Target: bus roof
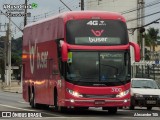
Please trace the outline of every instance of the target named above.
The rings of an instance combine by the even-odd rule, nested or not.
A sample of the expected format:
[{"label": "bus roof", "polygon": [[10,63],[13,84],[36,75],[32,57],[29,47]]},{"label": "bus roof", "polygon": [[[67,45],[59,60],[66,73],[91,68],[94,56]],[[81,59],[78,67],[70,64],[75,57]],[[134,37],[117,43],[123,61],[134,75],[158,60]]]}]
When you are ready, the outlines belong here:
[{"label": "bus roof", "polygon": [[68,11],[70,12],[66,12],[59,14],[58,14],[54,16],[49,17],[39,21],[31,23],[31,24],[26,25],[24,29],[28,27],[29,27],[42,23],[52,20],[56,18],[61,18],[65,20],[65,21],[73,19],[80,19],[84,18],[89,19],[99,19],[97,18],[101,19],[99,18],[106,19],[122,19],[120,20],[125,21],[125,18],[119,13],[114,12],[102,11]]}]

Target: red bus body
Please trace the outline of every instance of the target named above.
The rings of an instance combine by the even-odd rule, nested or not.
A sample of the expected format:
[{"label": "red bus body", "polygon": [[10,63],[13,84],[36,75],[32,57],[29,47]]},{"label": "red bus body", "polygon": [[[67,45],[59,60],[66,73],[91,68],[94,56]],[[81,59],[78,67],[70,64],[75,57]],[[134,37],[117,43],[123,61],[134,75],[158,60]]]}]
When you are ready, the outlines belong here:
[{"label": "red bus body", "polygon": [[[128,42],[128,44],[115,46],[102,46],[78,45],[74,45],[67,43],[66,38],[66,22],[72,20],[91,19],[89,20],[96,19],[115,20],[119,20],[125,23],[125,19],[120,14],[109,12],[95,12],[97,11],[89,12],[85,11],[83,12],[69,12],[61,14],[57,16],[27,25],[24,29],[23,44],[23,57],[22,55],[23,63],[23,97],[25,101],[30,102],[30,97],[31,97],[30,93],[33,92],[35,98],[34,102],[38,104],[55,105],[55,93],[58,98],[57,102],[58,106],[67,107],[115,107],[130,106],[130,94],[128,93],[121,97],[116,97],[117,95],[124,94],[123,92],[130,89],[130,82],[121,85],[113,86],[92,86],[78,85],[65,80],[65,77],[62,76],[59,69],[59,61],[66,62],[68,58],[68,50],[77,50],[82,51],[80,50],[91,51],[107,51],[114,50],[118,51],[125,50],[130,50],[130,45],[134,47],[135,51],[135,60],[139,61],[140,57],[139,52],[139,47],[137,44]],[[61,53],[61,59],[58,58],[58,49],[57,43],[58,39],[61,39],[60,45]],[[83,97],[79,95],[79,93],[88,96],[89,97]],[[113,95],[115,97],[109,97]]]}]

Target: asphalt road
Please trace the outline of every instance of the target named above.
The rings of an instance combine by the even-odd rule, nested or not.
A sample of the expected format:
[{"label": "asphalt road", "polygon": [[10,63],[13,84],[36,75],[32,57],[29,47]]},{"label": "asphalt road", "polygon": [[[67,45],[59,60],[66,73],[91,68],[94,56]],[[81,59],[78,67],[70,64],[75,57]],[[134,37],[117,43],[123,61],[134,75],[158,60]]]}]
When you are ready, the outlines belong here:
[{"label": "asphalt road", "polygon": [[[72,110],[64,113],[56,112],[54,111],[52,107],[51,107],[48,109],[34,109],[30,108],[29,104],[25,102],[24,101],[22,98],[22,94],[17,93],[13,93],[5,92],[0,91],[0,111],[1,116],[3,111],[3,116],[4,116],[11,113],[13,117],[12,118],[8,117],[7,119],[22,119],[21,116],[25,117],[23,119],[33,119],[54,120],[60,119],[71,120],[80,120],[84,119],[91,120],[117,120],[121,119],[125,120],[136,119],[148,120],[155,119],[159,120],[160,118],[160,109],[158,108],[153,108],[153,110],[149,111],[145,109],[147,108],[140,108],[138,107],[134,110],[130,110],[127,108],[118,110],[117,114],[113,115],[107,113],[109,112],[105,111],[102,111],[101,108],[91,108],[88,110],[82,111],[78,111]],[[137,117],[138,114],[143,115],[150,115],[146,117]],[[30,116],[35,115],[38,117],[36,118],[27,118],[28,116],[32,117]],[[0,117],[0,120],[3,119],[7,120],[5,119],[7,118],[2,117]],[[19,117],[15,117],[18,116],[19,114]],[[151,114],[151,118],[150,116]]]}]

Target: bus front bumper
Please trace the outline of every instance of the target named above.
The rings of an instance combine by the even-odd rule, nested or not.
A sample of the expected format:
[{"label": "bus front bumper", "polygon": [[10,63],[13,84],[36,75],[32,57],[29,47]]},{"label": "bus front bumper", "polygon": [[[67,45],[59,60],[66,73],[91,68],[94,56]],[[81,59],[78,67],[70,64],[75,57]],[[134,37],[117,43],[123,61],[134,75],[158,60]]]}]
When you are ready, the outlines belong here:
[{"label": "bus front bumper", "polygon": [[130,99],[117,100],[113,99],[115,100],[99,100],[101,99],[93,100],[84,100],[70,99],[65,99],[65,105],[68,106],[79,106],[84,107],[82,106],[86,107],[84,106],[93,107],[108,107],[106,106],[111,107],[123,107],[123,106],[125,107],[130,106]]}]

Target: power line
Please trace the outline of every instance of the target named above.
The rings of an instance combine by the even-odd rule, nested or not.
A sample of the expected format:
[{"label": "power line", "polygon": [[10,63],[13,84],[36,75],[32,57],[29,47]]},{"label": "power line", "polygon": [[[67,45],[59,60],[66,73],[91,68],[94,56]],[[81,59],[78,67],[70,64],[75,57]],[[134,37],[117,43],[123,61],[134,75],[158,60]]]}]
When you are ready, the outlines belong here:
[{"label": "power line", "polygon": [[71,11],[72,11],[70,7],[69,7],[61,0],[59,1],[64,5]]},{"label": "power line", "polygon": [[[141,8],[135,8],[122,12],[121,13],[122,15],[125,14],[136,11],[140,9],[143,9]],[[148,4],[143,7],[145,8],[150,7],[156,5],[160,3],[160,0],[157,1],[156,3],[156,1]]]},{"label": "power line", "polygon": [[160,11],[147,15],[137,18],[131,19],[132,20],[127,20],[127,22],[129,22],[140,19],[154,15],[160,13]]},{"label": "power line", "polygon": [[[23,30],[19,28],[19,26],[11,20],[10,21],[20,30],[23,34]],[[4,14],[2,10],[0,10],[1,13],[6,16],[6,17],[9,21],[9,18],[5,13]]]},{"label": "power line", "polygon": [[19,0],[19,1],[15,3],[17,4],[21,1]]},{"label": "power line", "polygon": [[147,24],[140,27],[130,28],[127,30],[134,30],[138,29],[143,28],[150,25],[154,23],[157,23],[160,19],[160,18],[157,19]]},{"label": "power line", "polygon": [[10,4],[14,1],[12,0],[10,0],[12,1],[8,4]]},{"label": "power line", "polygon": [[[62,12],[62,9],[64,11],[65,10],[66,12],[65,8],[67,7],[60,6],[62,7],[58,7],[57,10],[50,11],[45,13],[33,16],[33,18],[29,18],[30,23],[32,21],[36,22],[34,21],[42,18],[46,18],[46,16],[48,16],[58,13]],[[68,4],[71,6],[72,4],[72,7],[79,8],[77,3],[77,6],[74,4],[78,2],[75,1],[72,1],[67,3]],[[34,20],[31,20],[32,19]]]},{"label": "power line", "polygon": [[[151,2],[144,6],[144,8],[150,7],[156,5],[160,3],[160,0],[156,0],[153,2]],[[121,14],[125,14],[130,13],[136,11],[140,9],[143,9],[141,8],[134,8],[121,12]],[[94,3],[97,2],[95,3],[99,2],[99,0],[97,1],[89,1],[84,3]],[[100,3],[98,4],[99,6],[100,4]],[[98,5],[93,5],[96,6]],[[104,3],[103,5],[105,5]],[[102,4],[103,3],[101,3],[101,4]]]}]

